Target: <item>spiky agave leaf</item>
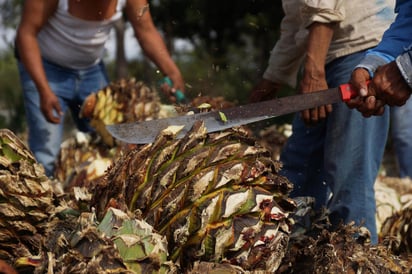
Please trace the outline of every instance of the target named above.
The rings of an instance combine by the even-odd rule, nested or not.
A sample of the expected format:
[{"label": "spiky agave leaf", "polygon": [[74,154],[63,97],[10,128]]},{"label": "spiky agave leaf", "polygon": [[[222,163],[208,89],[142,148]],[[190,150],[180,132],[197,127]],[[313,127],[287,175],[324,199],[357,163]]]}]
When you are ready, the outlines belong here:
[{"label": "spiky agave leaf", "polygon": [[11,264],[18,258],[22,256],[34,256],[40,253],[43,235],[48,224],[49,213],[53,208],[53,194],[52,183],[45,175],[43,167],[36,162],[34,156],[19,138],[14,133],[7,129],[1,129],[0,132],[0,240],[0,259],[5,260]]},{"label": "spiky agave leaf", "polygon": [[240,265],[246,269],[260,268],[270,271],[276,269],[283,255],[287,242],[291,221],[287,215],[295,209],[295,203],[287,197],[292,185],[286,178],[277,175],[279,164],[274,163],[266,149],[254,145],[254,140],[250,139],[239,130],[231,130],[220,133],[206,135],[203,123],[199,121],[183,139],[177,140],[164,132],[154,143],[133,151],[118,160],[108,173],[106,180],[96,187],[93,205],[96,207],[99,215],[104,214],[105,207],[114,205],[124,210],[139,210],[146,221],[162,234],[167,236],[172,260],[181,260],[184,266],[187,262],[202,260],[219,262],[226,260]]}]

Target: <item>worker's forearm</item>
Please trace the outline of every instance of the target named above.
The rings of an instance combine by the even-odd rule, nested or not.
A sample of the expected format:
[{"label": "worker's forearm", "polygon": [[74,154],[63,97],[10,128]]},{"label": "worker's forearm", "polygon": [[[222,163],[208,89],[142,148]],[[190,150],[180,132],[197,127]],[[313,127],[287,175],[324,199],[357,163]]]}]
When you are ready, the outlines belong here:
[{"label": "worker's forearm", "polygon": [[146,32],[140,32],[138,38],[141,46],[146,56],[150,58],[156,65],[162,73],[169,76],[180,72],[177,67],[171,58],[162,38],[158,33]]},{"label": "worker's forearm", "polygon": [[327,53],[333,36],[333,29],[331,24],[317,23],[313,23],[309,28],[309,34],[307,48],[307,55],[306,60],[304,66],[306,76],[310,77],[313,79],[317,80],[325,77],[325,65]]},{"label": "worker's forearm", "polygon": [[36,37],[27,33],[24,33],[24,31],[20,31],[17,36],[17,46],[19,57],[22,63],[36,85],[40,93],[49,92],[50,90],[43,66],[39,47],[37,41]]}]

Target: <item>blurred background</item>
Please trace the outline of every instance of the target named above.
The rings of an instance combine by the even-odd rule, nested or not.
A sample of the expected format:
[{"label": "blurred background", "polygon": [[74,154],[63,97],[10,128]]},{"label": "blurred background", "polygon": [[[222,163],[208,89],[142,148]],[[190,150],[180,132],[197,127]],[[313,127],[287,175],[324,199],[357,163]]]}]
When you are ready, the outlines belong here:
[{"label": "blurred background", "polygon": [[[249,93],[261,76],[266,67],[270,52],[278,38],[280,21],[283,15],[281,1],[259,0],[225,1],[209,0],[149,0],[150,8],[155,24],[161,32],[174,59],[181,69],[187,84],[186,88],[188,97],[192,98],[199,95],[222,96],[227,100],[239,104],[247,103]],[[17,133],[25,132],[24,110],[16,63],[14,57],[14,43],[15,29],[18,24],[23,0],[0,0],[0,128],[8,128]],[[105,59],[112,81],[128,77],[133,77],[154,86],[162,76],[151,62],[144,57],[138,44],[133,37],[133,32],[127,21],[121,21],[116,27],[107,46]],[[266,123],[284,123],[290,121],[291,116],[281,116]],[[279,96],[293,92],[286,88]]]}]

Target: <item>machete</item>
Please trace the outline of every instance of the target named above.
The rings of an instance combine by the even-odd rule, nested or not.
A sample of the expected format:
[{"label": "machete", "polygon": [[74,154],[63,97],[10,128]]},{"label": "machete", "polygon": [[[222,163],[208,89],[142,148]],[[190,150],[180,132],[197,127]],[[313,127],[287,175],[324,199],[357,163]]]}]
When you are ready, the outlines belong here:
[{"label": "machete", "polygon": [[124,142],[134,144],[141,144],[152,143],[161,131],[170,126],[180,126],[183,128],[177,133],[176,138],[182,138],[191,128],[195,121],[199,120],[203,120],[208,133],[214,132],[271,118],[325,105],[343,101],[347,101],[357,95],[349,84],[343,84],[338,87],[315,92],[283,97],[271,100],[243,105],[221,110],[185,115],[169,118],[128,123],[107,125],[106,128],[113,137]]}]

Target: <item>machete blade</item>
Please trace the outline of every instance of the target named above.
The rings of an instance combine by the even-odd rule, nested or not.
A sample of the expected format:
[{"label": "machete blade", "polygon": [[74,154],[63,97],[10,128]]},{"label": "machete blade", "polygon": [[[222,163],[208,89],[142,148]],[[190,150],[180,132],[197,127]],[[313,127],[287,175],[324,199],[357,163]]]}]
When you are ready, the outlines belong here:
[{"label": "machete blade", "polygon": [[182,138],[190,129],[196,120],[203,120],[208,133],[256,122],[275,117],[325,105],[347,100],[347,98],[342,98],[343,94],[342,88],[343,86],[351,92],[349,85],[346,84],[339,87],[315,92],[284,97],[276,99],[234,107],[218,111],[214,111],[161,119],[138,122],[108,125],[106,127],[110,134],[115,138],[126,143],[139,144],[152,143],[162,130],[170,126],[183,126],[182,130],[177,134],[176,138]]}]

